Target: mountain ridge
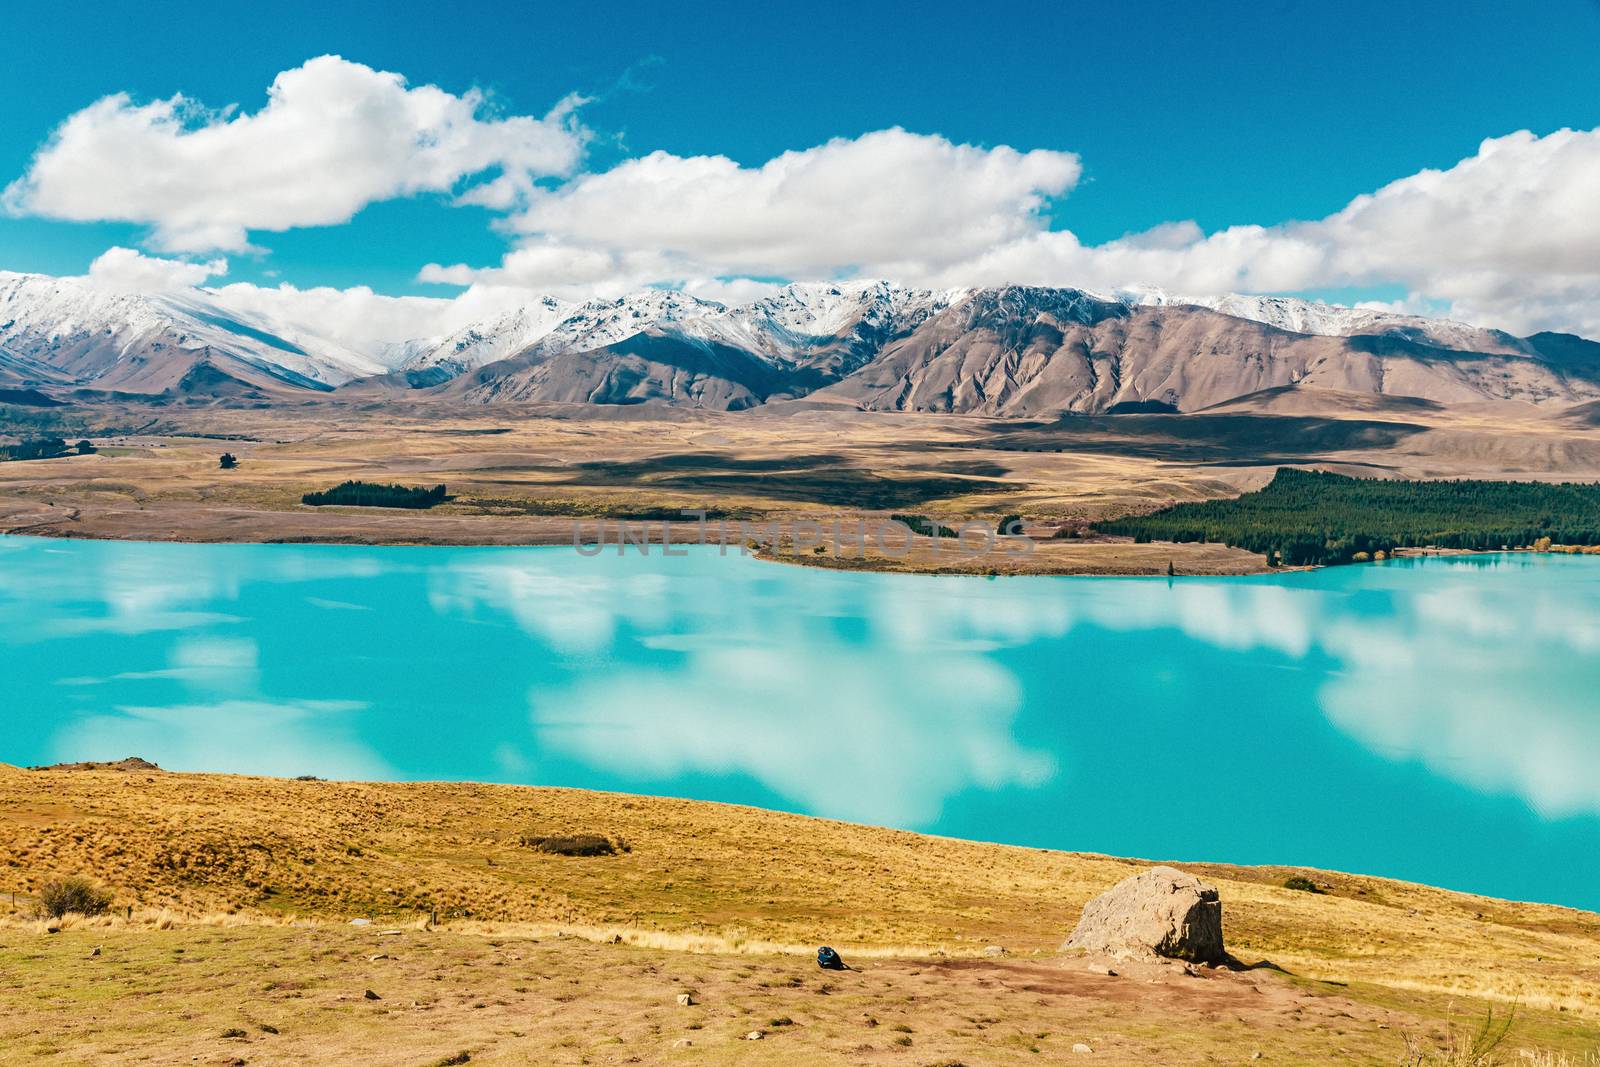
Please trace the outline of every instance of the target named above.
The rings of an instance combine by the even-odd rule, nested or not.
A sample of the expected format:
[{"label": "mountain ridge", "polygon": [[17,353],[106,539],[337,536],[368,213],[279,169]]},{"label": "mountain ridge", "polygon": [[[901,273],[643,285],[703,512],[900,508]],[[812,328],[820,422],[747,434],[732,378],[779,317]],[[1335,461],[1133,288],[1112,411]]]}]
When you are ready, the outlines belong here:
[{"label": "mountain ridge", "polygon": [[0,272],[0,385],[60,392],[224,401],[313,394],[408,395],[473,404],[528,402],[672,405],[734,410],[808,396],[818,402],[871,409],[1013,416],[1104,412],[1116,406],[1161,404],[1184,412],[1283,387],[1461,403],[1502,400],[1569,405],[1600,401],[1600,343],[1570,335],[1543,333],[1524,338],[1449,320],[1269,296],[1177,297],[1149,287],[1102,292],[1069,287],[905,288],[882,281],[794,283],[756,300],[733,306],[661,288],[577,303],[546,295],[439,336],[387,341],[362,350],[236,307],[216,289],[153,294],[118,293],[84,280]]}]

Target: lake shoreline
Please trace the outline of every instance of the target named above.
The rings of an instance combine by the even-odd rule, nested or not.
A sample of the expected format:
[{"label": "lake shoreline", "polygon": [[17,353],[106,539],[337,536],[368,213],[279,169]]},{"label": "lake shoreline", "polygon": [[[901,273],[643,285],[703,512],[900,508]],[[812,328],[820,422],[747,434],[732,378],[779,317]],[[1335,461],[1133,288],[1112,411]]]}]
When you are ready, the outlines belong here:
[{"label": "lake shoreline", "polygon": [[[634,536],[652,551],[706,545],[707,535],[699,523],[556,517],[419,514],[398,509],[309,509],[290,511],[212,508],[156,502],[141,508],[63,506],[42,502],[0,501],[0,535],[140,543],[331,545],[389,547],[564,547],[594,555],[638,554]],[[897,557],[879,551],[864,558],[816,553],[772,551],[769,543],[744,553],[769,562],[842,571],[936,575],[1094,577],[1167,575],[1169,563],[1176,574],[1191,576],[1246,576],[1273,572],[1261,555],[1221,545],[1170,543],[1136,544],[1128,538],[1034,538],[1026,555],[995,544],[981,556],[962,551],[950,541],[919,536]],[[792,542],[805,518],[784,517],[772,520],[781,543]],[[885,522],[887,515],[846,512],[840,519]],[[742,553],[736,537],[723,546],[729,556]],[[708,547],[720,547],[714,520]],[[575,528],[586,538],[574,543]]]},{"label": "lake shoreline", "polygon": [[[405,524],[422,517],[399,509],[320,509],[314,512],[219,512],[196,528],[171,528],[142,508],[138,520],[112,510],[86,519],[77,507],[64,514],[44,513],[44,518],[0,509],[0,536],[158,544],[283,545],[374,547],[429,547],[582,548],[586,555],[614,556],[718,546],[704,543],[698,522],[629,524],[639,531],[639,541],[573,541],[573,524],[588,522],[602,534],[616,539],[624,519],[575,520],[563,517],[428,516],[445,524],[437,534],[406,532]],[[860,556],[774,551],[768,543],[744,552],[734,542],[722,546],[726,555],[747,555],[765,562],[836,572],[979,577],[1243,577],[1311,570],[1344,564],[1269,567],[1264,556],[1216,543],[1178,542],[1134,542],[1131,538],[1035,539],[1027,556],[995,550],[974,556],[926,537],[916,537],[906,554]],[[1591,547],[1555,545],[1545,551],[1527,546],[1489,549],[1402,547],[1391,552],[1392,559],[1450,558],[1518,554],[1588,555],[1600,551]],[[348,519],[321,533],[297,520],[308,515]],[[785,538],[792,536],[792,521],[779,521]]]}]

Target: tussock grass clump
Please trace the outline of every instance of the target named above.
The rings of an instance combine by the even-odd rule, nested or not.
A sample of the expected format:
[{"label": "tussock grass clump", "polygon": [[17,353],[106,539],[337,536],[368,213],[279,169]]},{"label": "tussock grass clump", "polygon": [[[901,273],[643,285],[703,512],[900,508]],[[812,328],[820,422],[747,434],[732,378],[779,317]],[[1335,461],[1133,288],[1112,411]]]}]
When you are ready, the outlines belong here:
[{"label": "tussock grass clump", "polygon": [[1492,1007],[1488,1010],[1482,1023],[1471,1031],[1463,1031],[1452,1026],[1449,1037],[1440,1047],[1429,1047],[1409,1034],[1405,1036],[1406,1051],[1401,1067],[1499,1067],[1510,1062],[1502,1053],[1501,1048],[1515,1023],[1515,1004],[1498,1019]]},{"label": "tussock grass clump", "polygon": [[523,834],[518,840],[522,846],[541,852],[558,855],[586,857],[607,856],[630,851],[628,845],[621,840],[594,834],[580,833],[578,834],[549,835]]},{"label": "tussock grass clump", "polygon": [[47,881],[39,891],[39,909],[49,917],[58,919],[69,913],[87,916],[95,916],[105,913],[111,905],[113,898],[111,894],[83,877],[72,876]]}]

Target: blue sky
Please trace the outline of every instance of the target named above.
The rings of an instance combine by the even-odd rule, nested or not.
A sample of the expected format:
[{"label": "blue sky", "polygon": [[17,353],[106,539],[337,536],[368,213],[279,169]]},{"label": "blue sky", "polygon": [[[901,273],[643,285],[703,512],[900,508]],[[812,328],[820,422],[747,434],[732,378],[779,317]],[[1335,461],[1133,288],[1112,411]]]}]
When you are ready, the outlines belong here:
[{"label": "blue sky", "polygon": [[[326,52],[456,94],[481,87],[499,114],[541,116],[571,92],[593,98],[576,113],[590,136],[581,170],[596,173],[659,149],[682,158],[719,154],[754,169],[780,153],[893,127],[966,145],[1075,153],[1082,173],[1058,196],[1045,189],[1047,224],[1092,247],[1169,222],[1192,219],[1206,236],[1233,226],[1322,219],[1389,182],[1471,157],[1486,137],[1600,127],[1600,6],[1588,0],[1548,0],[1525,11],[1489,3],[1040,4],[572,5],[219,4],[148,7],[73,4],[8,22],[7,61],[0,74],[0,183],[22,176],[57,124],[102,96],[126,91],[137,104],[181,94],[210,106],[260,110],[273,77]],[[232,253],[226,280],[305,286],[368,284],[385,293],[451,293],[457,289],[416,280],[424,263],[493,266],[517,239],[497,228],[507,213],[452,204],[441,192],[373,201],[346,223],[250,233],[261,252]],[[69,221],[0,216],[0,268],[78,274],[108,246],[149,247],[147,224]],[[1407,276],[1340,270],[1281,288],[1450,299]]]}]

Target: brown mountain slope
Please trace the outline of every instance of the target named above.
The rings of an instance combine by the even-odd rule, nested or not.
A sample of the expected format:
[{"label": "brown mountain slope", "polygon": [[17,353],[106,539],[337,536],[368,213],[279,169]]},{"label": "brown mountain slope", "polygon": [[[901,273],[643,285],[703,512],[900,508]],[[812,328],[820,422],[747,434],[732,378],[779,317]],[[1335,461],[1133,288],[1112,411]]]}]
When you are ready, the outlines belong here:
[{"label": "brown mountain slope", "polygon": [[656,401],[722,410],[737,410],[755,406],[788,388],[786,373],[761,358],[731,347],[650,330],[602,348],[586,351],[548,351],[536,346],[516,356],[487,365],[435,390],[442,397],[487,403],[498,401],[533,401],[616,405]]},{"label": "brown mountain slope", "polygon": [[1084,299],[1070,305],[1040,301],[1040,291],[1011,289],[983,293],[932,318],[910,336],[889,344],[875,361],[817,396],[850,400],[869,409],[1031,416],[1060,412],[1100,412],[1118,403],[1156,399],[1190,411],[1266,390],[1298,385],[1357,394],[1409,396],[1447,404],[1506,399],[1570,403],[1600,398],[1600,365],[1556,365],[1542,357],[1444,350],[1392,335],[1340,337],[1295,334],[1257,323],[1191,307],[1126,307]]},{"label": "brown mountain slope", "polygon": [[97,373],[88,387],[77,392],[79,397],[101,394],[147,396],[156,401],[200,399],[290,399],[327,388],[281,367],[264,367],[248,360],[208,346],[199,348],[166,347],[150,353],[129,353]]}]

